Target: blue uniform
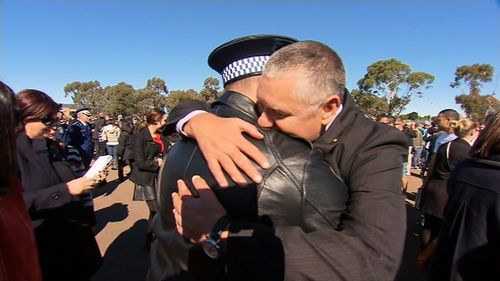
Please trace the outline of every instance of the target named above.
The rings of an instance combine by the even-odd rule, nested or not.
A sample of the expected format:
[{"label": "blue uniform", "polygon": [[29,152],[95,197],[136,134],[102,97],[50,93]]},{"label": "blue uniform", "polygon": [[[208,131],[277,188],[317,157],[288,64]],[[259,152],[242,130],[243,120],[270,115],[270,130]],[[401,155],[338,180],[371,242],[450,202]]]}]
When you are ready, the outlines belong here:
[{"label": "blue uniform", "polygon": [[92,131],[90,124],[85,124],[79,120],[74,121],[69,128],[69,137],[68,144],[74,147],[79,151],[82,158],[82,162],[83,162],[86,168],[89,168],[90,164],[93,154]]}]

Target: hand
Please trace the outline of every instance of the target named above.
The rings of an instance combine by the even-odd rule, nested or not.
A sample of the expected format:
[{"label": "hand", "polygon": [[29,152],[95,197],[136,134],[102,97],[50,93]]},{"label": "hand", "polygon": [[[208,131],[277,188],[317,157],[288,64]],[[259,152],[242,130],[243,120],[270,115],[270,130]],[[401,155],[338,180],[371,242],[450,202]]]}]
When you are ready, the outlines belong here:
[{"label": "hand", "polygon": [[95,181],[96,179],[97,183],[99,183],[105,180],[106,180],[108,173],[109,175],[109,170],[110,169],[106,168],[103,170],[99,171],[98,176],[97,174],[94,178]]},{"label": "hand", "polygon": [[173,193],[172,197],[174,209],[173,211],[176,222],[176,228],[179,234],[185,237],[193,243],[198,243],[203,239],[205,234],[210,233],[217,220],[227,213],[213,192],[204,180],[200,176],[195,176],[191,179],[195,187],[199,192],[199,198],[193,198],[184,181],[180,180],[178,182],[178,193]]},{"label": "hand", "polygon": [[252,144],[244,137],[242,133],[247,133],[252,137],[258,139],[263,139],[263,135],[258,131],[256,127],[238,118],[222,118],[209,113],[202,113],[194,117],[184,126],[184,130],[188,135],[196,140],[207,162],[209,169],[220,186],[227,187],[228,183],[223,171],[227,172],[233,181],[241,186],[248,184],[240,171],[240,169],[250,178],[257,183],[262,182],[262,177],[252,163],[249,158],[253,159],[258,165],[265,169],[269,168],[269,164],[263,154]]},{"label": "hand", "polygon": [[161,166],[163,163],[163,159],[161,158],[157,158],[157,162],[158,166]]},{"label": "hand", "polygon": [[72,180],[67,183],[68,190],[71,195],[78,195],[82,194],[85,190],[93,189],[95,184],[99,182],[96,179],[90,178],[81,177],[76,179]]}]

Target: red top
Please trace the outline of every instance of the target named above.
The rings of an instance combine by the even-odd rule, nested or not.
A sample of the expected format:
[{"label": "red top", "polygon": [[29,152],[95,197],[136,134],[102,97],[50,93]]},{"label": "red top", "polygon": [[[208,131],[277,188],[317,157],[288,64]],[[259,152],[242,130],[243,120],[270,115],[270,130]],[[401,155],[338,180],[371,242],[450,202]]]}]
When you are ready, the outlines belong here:
[{"label": "red top", "polygon": [[162,143],[161,134],[154,134],[152,139],[153,139],[154,142],[159,144],[160,146],[160,153],[163,154],[165,150],[165,146],[163,142]]},{"label": "red top", "polygon": [[32,224],[27,212],[21,192],[20,182],[16,182],[13,192],[0,197],[0,281],[38,281],[42,280],[33,228]]}]

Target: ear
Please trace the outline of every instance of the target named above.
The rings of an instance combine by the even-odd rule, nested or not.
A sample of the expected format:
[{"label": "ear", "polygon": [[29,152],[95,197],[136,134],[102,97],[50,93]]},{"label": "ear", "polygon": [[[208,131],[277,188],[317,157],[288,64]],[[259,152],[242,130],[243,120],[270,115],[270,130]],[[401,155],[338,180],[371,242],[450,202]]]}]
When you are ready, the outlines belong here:
[{"label": "ear", "polygon": [[336,114],[341,104],[340,97],[336,95],[332,95],[324,100],[322,107],[322,125],[328,125]]}]

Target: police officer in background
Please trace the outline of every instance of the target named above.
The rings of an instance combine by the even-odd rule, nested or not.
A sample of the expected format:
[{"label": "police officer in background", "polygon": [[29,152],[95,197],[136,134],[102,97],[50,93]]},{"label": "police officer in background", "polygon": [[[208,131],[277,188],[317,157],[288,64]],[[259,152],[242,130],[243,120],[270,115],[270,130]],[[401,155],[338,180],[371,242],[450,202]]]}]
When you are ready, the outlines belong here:
[{"label": "police officer in background", "polygon": [[93,155],[92,129],[90,122],[91,114],[89,108],[83,108],[76,111],[77,120],[74,121],[69,128],[69,137],[68,144],[76,148],[79,152],[82,158],[82,162],[87,170],[90,166]]}]

